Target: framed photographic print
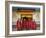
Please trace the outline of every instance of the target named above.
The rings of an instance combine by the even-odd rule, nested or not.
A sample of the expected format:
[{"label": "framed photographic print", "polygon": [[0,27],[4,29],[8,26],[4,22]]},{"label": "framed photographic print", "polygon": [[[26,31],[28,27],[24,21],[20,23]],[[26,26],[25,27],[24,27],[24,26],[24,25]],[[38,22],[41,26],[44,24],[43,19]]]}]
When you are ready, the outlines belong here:
[{"label": "framed photographic print", "polygon": [[10,1],[6,1],[6,9],[5,7],[6,11],[6,30],[5,28],[6,32],[6,36],[27,36],[40,35],[44,35],[45,33],[45,28],[44,30],[45,26],[45,19],[44,21],[45,17],[45,11],[44,13],[45,9],[44,3],[36,3],[24,2]]}]

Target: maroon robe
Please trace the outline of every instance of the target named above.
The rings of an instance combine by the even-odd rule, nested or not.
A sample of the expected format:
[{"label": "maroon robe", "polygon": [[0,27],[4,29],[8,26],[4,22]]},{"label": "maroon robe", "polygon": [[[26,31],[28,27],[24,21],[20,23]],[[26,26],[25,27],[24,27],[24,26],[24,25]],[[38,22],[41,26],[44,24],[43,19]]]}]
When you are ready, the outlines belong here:
[{"label": "maroon robe", "polygon": [[21,28],[26,29],[27,29],[28,23],[28,21],[26,20],[24,21],[22,21],[22,25],[23,27]]},{"label": "maroon robe", "polygon": [[36,22],[31,20],[29,21],[28,22],[28,28],[34,30],[36,29]]},{"label": "maroon robe", "polygon": [[17,30],[21,30],[22,26],[21,20],[19,21],[18,19],[16,26]]}]

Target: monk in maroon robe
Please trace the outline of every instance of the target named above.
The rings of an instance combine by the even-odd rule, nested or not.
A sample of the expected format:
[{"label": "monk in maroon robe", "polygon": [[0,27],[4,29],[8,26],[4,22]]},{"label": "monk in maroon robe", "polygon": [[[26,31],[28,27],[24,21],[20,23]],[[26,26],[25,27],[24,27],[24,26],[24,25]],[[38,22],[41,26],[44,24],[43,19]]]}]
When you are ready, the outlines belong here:
[{"label": "monk in maroon robe", "polygon": [[17,30],[21,30],[22,26],[21,20],[17,20],[17,22],[16,26]]},{"label": "monk in maroon robe", "polygon": [[29,19],[25,17],[24,17],[22,21],[21,20],[19,21],[18,19],[16,26],[17,30],[36,30],[36,22],[31,20],[32,19]]},{"label": "monk in maroon robe", "polygon": [[28,20],[28,24],[27,28],[30,29],[35,30],[36,28],[36,22],[35,21],[31,21],[33,20],[31,19]]},{"label": "monk in maroon robe", "polygon": [[28,18],[24,17],[22,21],[22,24],[23,28],[22,26],[23,30],[27,30],[28,22]]}]

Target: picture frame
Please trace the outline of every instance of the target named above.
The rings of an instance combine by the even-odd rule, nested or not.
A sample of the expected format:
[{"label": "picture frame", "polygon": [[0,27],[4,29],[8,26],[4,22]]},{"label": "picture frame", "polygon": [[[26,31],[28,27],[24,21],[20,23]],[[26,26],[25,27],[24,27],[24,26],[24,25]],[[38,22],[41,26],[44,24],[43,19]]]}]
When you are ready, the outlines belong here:
[{"label": "picture frame", "polygon": [[[5,29],[5,32],[6,34],[5,35],[6,37],[12,37],[13,36],[13,37],[18,37],[18,36],[35,36],[35,35],[44,35],[45,34],[45,6],[44,3],[36,3],[35,2],[33,3],[31,2],[31,3],[30,2],[8,1],[5,2],[5,11],[6,13],[5,13],[5,27],[6,29]],[[35,16],[35,19],[37,18],[37,15],[38,15],[38,17],[40,18],[40,27],[39,30],[27,30],[26,31],[24,30],[24,31],[12,31],[12,27],[14,27],[14,26],[12,26],[12,19],[14,19],[12,18],[13,17],[12,15],[13,15],[13,11],[15,10],[13,8],[15,8],[15,9],[19,7],[19,8],[22,8],[21,10],[23,9],[23,7],[27,7],[27,8],[30,7],[30,8],[35,8],[38,13],[37,9],[39,9],[40,11],[39,13],[40,13],[40,17],[39,14],[34,15]],[[23,18],[22,16],[24,15],[21,15],[21,17]],[[26,9],[26,8],[25,8]],[[40,8],[40,9],[39,9]],[[32,10],[32,9],[31,9]],[[15,18],[16,18],[16,17]],[[13,24],[14,24],[14,23]]]}]

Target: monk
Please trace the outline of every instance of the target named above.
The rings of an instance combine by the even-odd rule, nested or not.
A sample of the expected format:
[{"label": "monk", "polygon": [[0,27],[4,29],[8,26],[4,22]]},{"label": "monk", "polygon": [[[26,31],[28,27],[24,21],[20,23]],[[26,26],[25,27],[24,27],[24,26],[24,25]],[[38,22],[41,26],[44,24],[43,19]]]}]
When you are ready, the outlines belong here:
[{"label": "monk", "polygon": [[28,18],[24,17],[22,21],[22,24],[23,28],[22,26],[23,30],[27,30],[28,22]]},{"label": "monk", "polygon": [[17,20],[17,22],[16,26],[17,30],[36,30],[36,22],[29,18],[29,19],[26,17],[24,17],[23,20]]},{"label": "monk", "polygon": [[32,30],[36,30],[36,22],[31,19],[28,19],[28,24],[27,28]]},{"label": "monk", "polygon": [[21,30],[22,26],[22,23],[20,19],[18,19],[16,24],[16,28],[17,30]]}]

